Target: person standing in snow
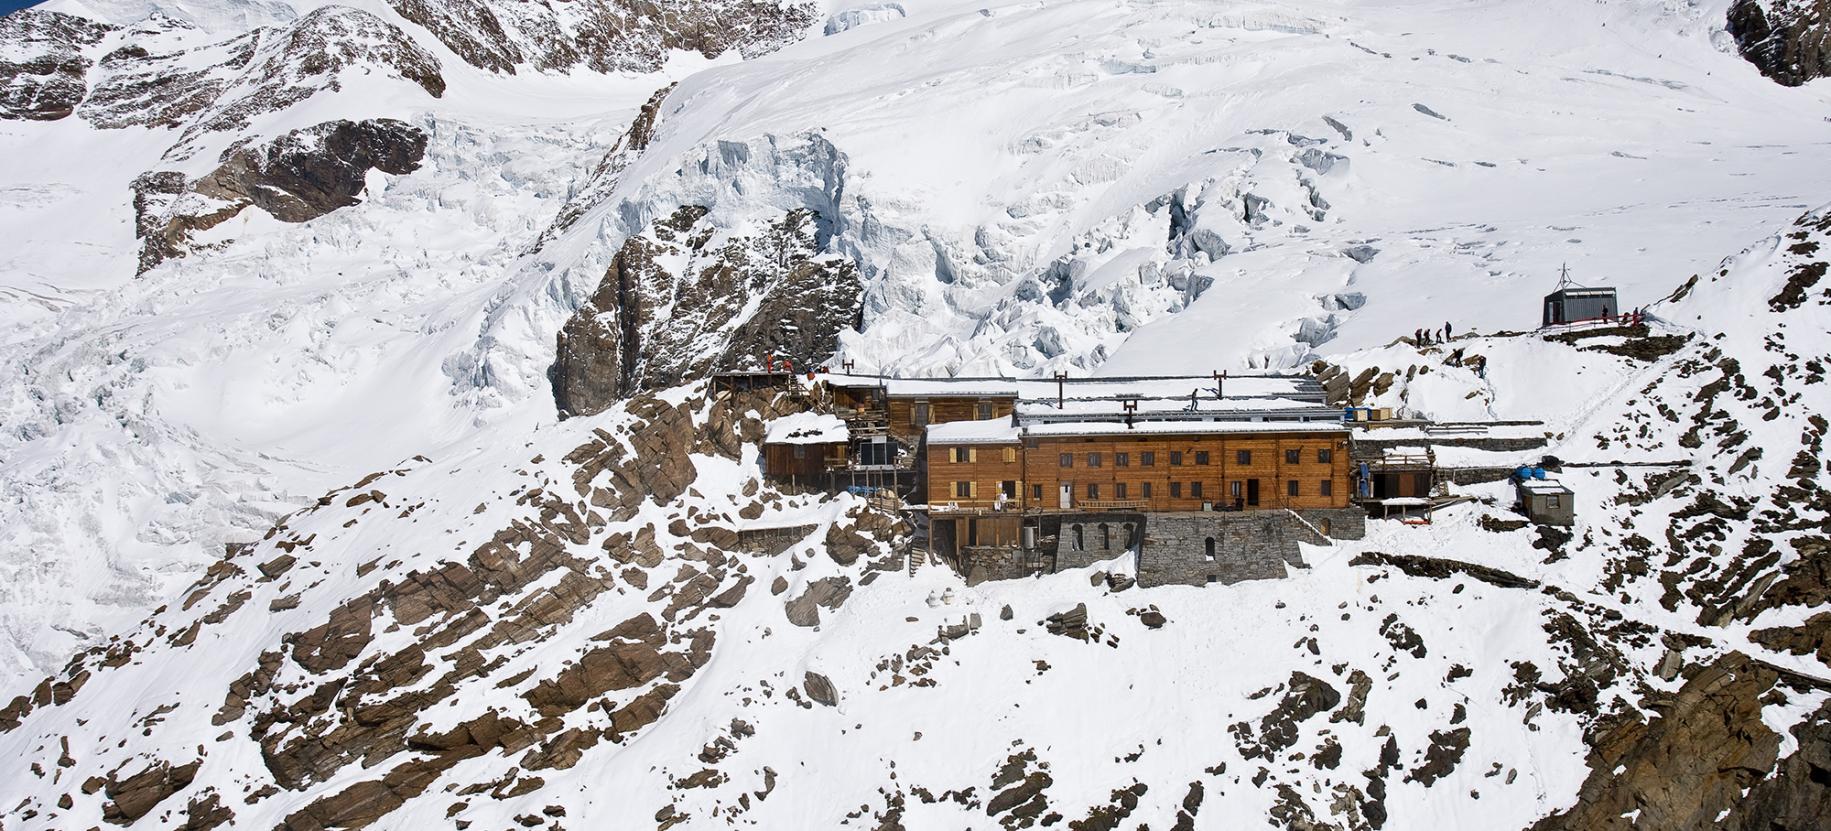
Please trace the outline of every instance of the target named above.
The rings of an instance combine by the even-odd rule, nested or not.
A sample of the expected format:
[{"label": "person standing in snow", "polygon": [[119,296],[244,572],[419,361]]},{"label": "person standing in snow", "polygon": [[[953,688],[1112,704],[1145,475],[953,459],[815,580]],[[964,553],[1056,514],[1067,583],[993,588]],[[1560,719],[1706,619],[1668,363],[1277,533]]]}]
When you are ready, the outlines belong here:
[{"label": "person standing in snow", "polygon": [[1453,337],[1452,332],[1452,325],[1448,322],[1446,322],[1443,328],[1445,339],[1447,340]]}]

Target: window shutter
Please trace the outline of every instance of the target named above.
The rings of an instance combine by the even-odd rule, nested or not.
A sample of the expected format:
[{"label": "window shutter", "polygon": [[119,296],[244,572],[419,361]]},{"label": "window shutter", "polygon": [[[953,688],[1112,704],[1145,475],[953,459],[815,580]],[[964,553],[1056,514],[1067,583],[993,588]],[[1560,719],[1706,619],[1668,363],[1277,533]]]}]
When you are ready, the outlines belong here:
[{"label": "window shutter", "polygon": [[968,462],[977,462],[977,448],[968,448]]},{"label": "window shutter", "polygon": [[969,498],[977,498],[977,482],[968,482]]}]

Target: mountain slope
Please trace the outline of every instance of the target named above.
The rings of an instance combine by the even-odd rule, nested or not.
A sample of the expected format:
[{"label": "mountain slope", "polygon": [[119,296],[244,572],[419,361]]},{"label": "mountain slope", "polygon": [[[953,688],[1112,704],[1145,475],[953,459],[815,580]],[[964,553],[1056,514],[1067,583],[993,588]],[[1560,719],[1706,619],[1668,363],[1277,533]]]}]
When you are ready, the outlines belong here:
[{"label": "mountain slope", "polygon": [[[1131,588],[1127,561],[1038,579],[968,586],[941,567],[902,572],[899,523],[852,497],[783,496],[754,478],[764,419],[802,407],[791,396],[706,397],[702,386],[637,397],[608,411],[377,472],[282,520],[136,629],[95,648],[0,712],[0,746],[11,760],[9,827],[44,828],[109,821],[135,826],[419,827],[446,823],[698,827],[1029,827],[1066,820],[1096,827],[1227,827],[1251,817],[1334,828],[1608,826],[1633,809],[1661,828],[1811,828],[1828,789],[1809,775],[1831,713],[1831,668],[1783,635],[1826,604],[1826,467],[1809,450],[1823,439],[1824,382],[1787,370],[1786,350],[1822,348],[1823,273],[1831,223],[1821,210],[1692,284],[1671,310],[1698,328],[1688,343],[1662,358],[1631,358],[1525,336],[1468,339],[1498,376],[1546,362],[1617,367],[1624,384],[1601,402],[1562,398],[1558,452],[1582,507],[1569,536],[1509,520],[1503,483],[1467,488],[1483,500],[1446,510],[1431,527],[1375,521],[1364,541],[1304,549],[1308,566],[1283,579],[1204,588]],[[1774,385],[1796,400],[1773,419],[1742,384]],[[1411,356],[1453,374],[1441,347]],[[1613,467],[1681,459],[1689,469]],[[1741,465],[1739,447],[1772,451]]]}]

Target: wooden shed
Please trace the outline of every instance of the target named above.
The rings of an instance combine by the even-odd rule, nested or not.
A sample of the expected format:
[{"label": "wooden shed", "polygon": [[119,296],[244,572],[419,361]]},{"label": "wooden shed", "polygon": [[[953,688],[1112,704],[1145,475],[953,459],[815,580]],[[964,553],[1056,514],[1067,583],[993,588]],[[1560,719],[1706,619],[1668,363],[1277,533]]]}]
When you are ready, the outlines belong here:
[{"label": "wooden shed", "polygon": [[800,484],[816,484],[825,480],[830,471],[845,467],[847,463],[849,436],[845,423],[835,416],[817,413],[801,413],[772,420],[767,426],[763,446],[763,473],[773,479]]}]

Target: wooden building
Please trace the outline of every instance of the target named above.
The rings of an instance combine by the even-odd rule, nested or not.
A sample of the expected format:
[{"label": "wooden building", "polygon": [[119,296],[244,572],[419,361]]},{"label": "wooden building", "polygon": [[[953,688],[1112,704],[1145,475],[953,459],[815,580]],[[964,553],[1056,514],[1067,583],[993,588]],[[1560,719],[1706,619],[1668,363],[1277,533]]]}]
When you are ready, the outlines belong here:
[{"label": "wooden building", "polygon": [[927,425],[1008,417],[1016,410],[1018,391],[1014,383],[1004,379],[910,379],[837,376],[827,381],[828,392],[837,411],[856,417],[881,421],[889,436],[907,447],[919,446]]},{"label": "wooden building", "polygon": [[1331,509],[1347,507],[1353,495],[1347,431],[1340,423],[1165,422],[1017,425],[997,420],[935,426],[928,429],[927,466],[928,502],[937,509],[986,510],[1177,512],[1215,510]]},{"label": "wooden building", "polygon": [[769,422],[762,447],[762,467],[764,475],[777,481],[801,485],[818,485],[829,482],[829,472],[848,466],[849,434],[844,422],[834,416],[809,412],[779,418]]}]

